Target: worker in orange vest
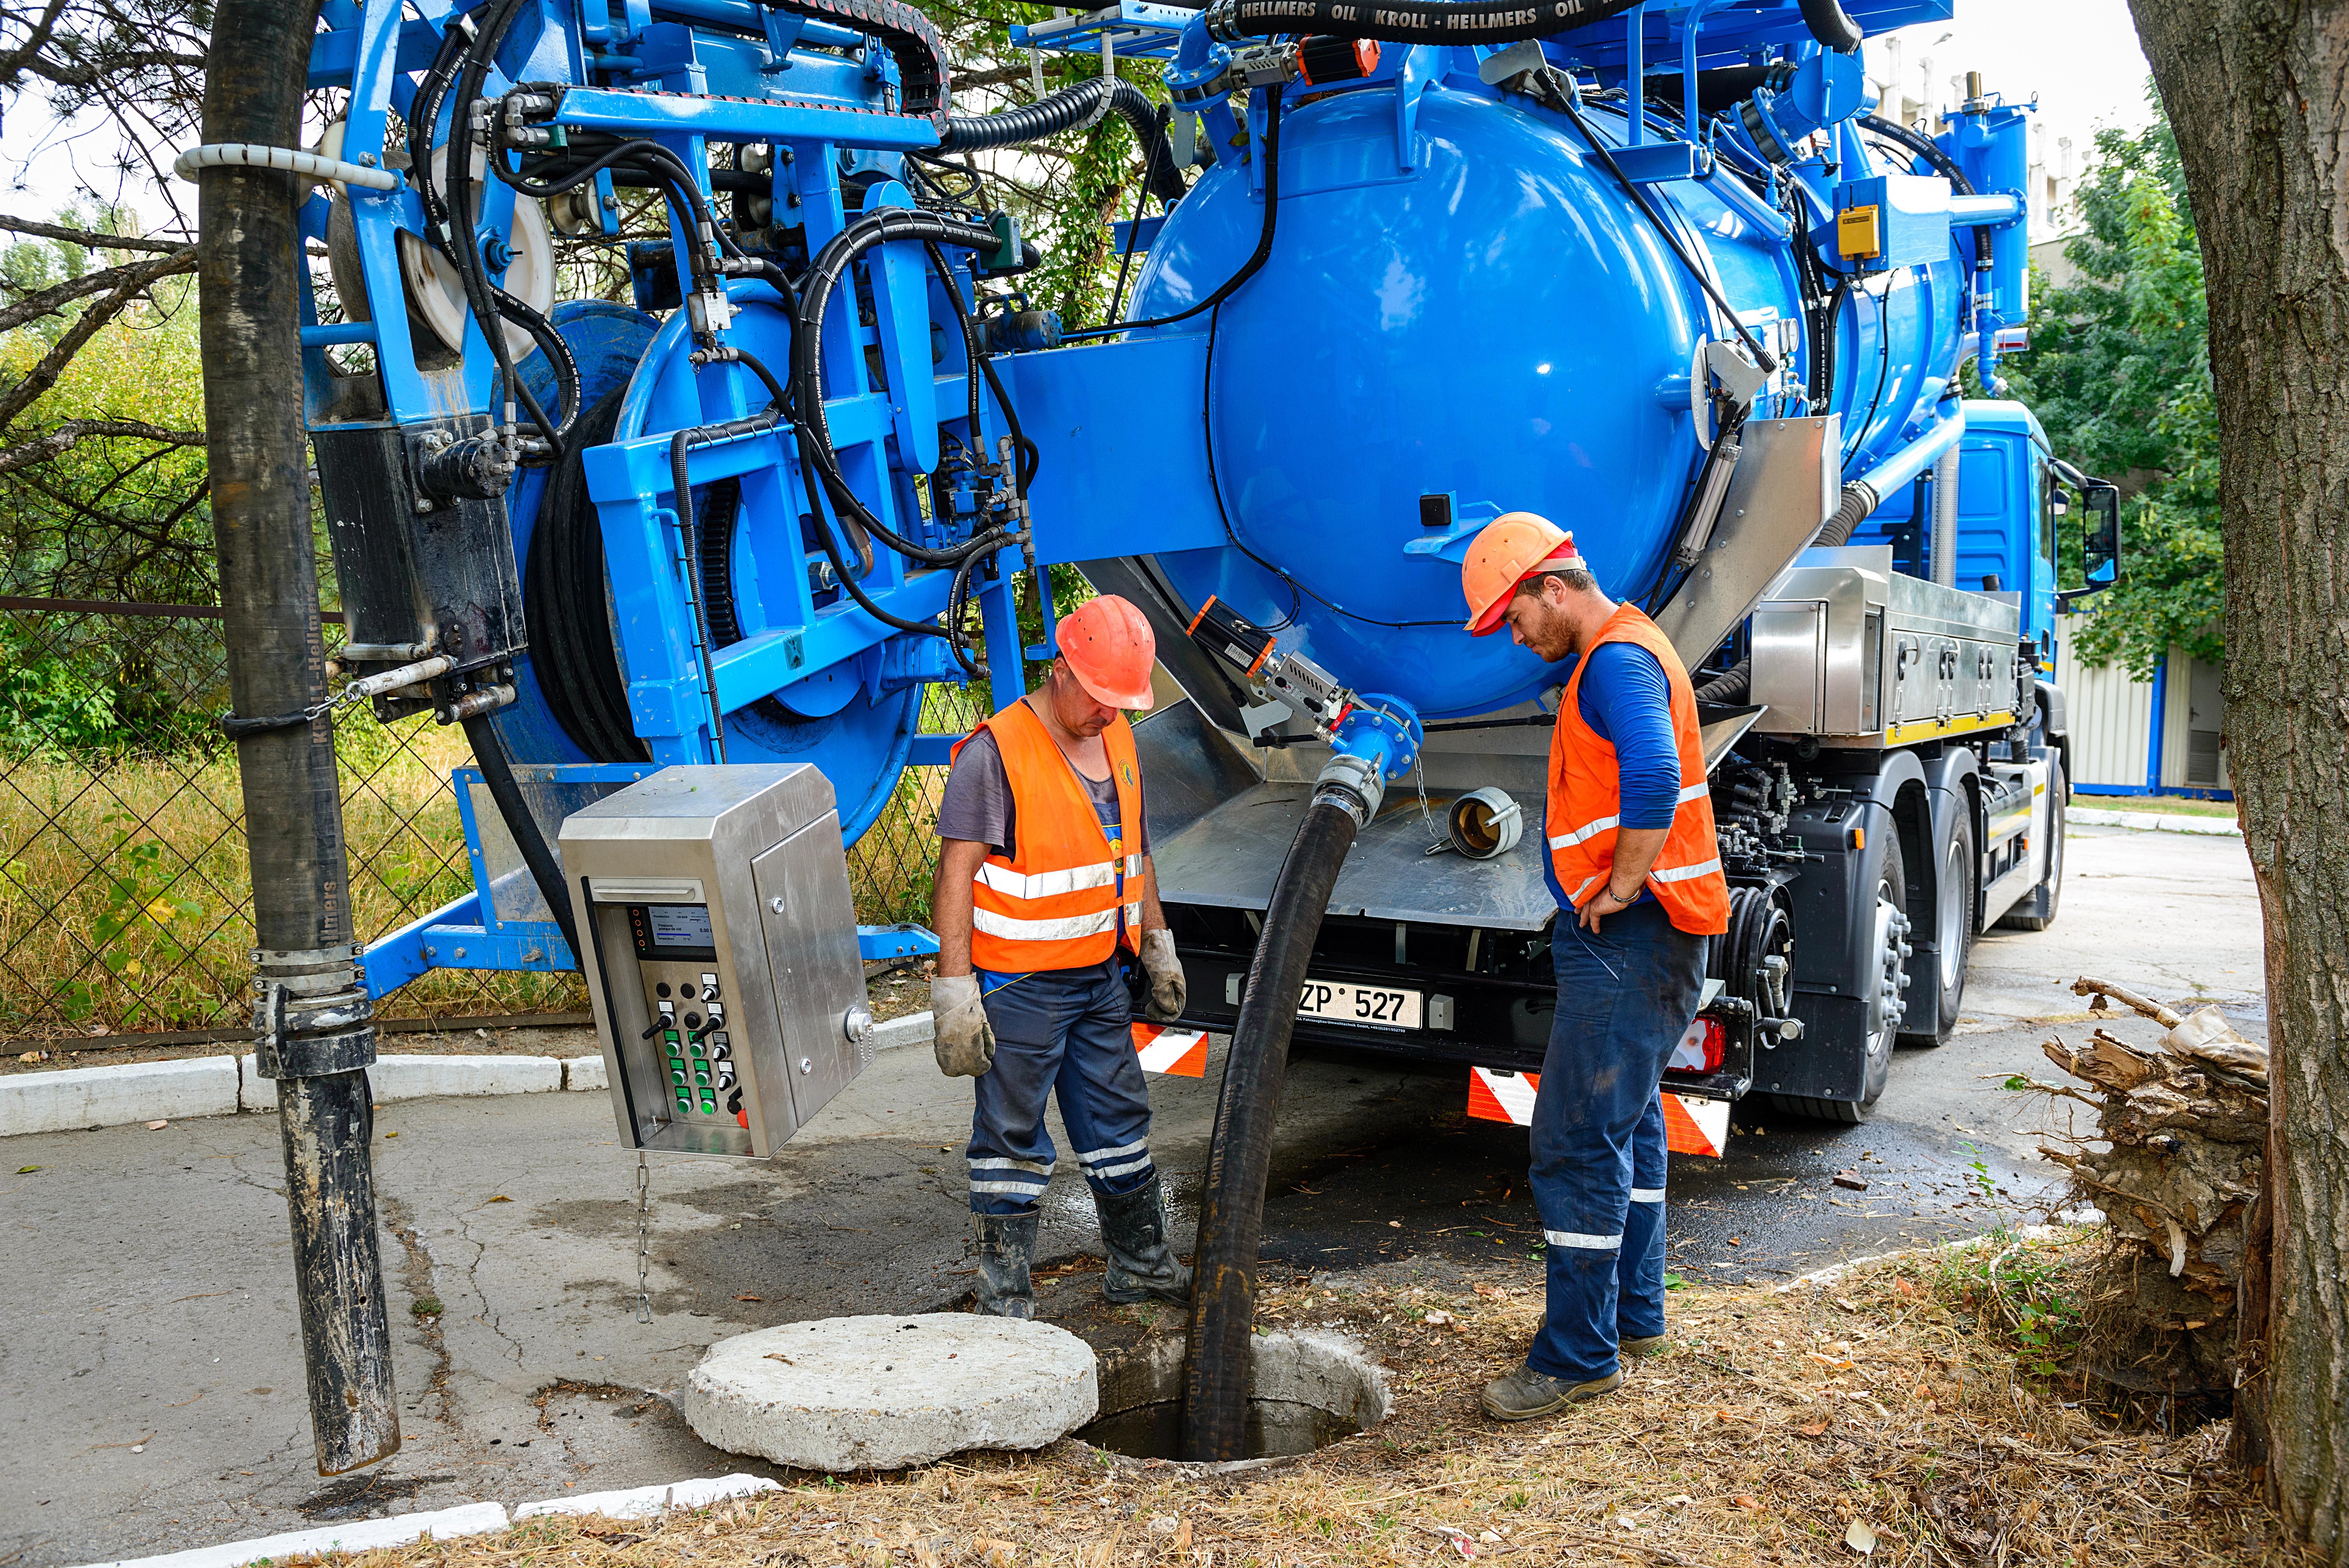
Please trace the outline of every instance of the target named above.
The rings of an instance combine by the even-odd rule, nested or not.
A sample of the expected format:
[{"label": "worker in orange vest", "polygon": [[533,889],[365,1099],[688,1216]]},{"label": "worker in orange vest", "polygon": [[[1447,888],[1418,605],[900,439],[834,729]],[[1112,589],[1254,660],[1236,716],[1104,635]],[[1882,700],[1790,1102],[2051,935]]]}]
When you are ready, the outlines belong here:
[{"label": "worker in orange vest", "polygon": [[1150,1104],[1132,1036],[1126,961],[1137,957],[1149,979],[1148,1018],[1172,1022],[1185,1009],[1185,979],[1156,890],[1133,735],[1122,709],[1150,707],[1154,638],[1146,619],[1127,600],[1096,597],[1060,622],[1055,658],[1044,687],[1008,705],[956,746],[936,825],[942,842],[932,911],[940,949],[931,991],[936,1058],[944,1073],[976,1078],[968,1185],[978,1250],[978,1306],[982,1313],[1029,1319],[1041,1195],[1057,1161],[1044,1111],[1053,1093],[1096,1205],[1107,1261],[1102,1291],[1112,1302],[1188,1301],[1191,1273],[1170,1250],[1161,1182],[1149,1150]]},{"label": "worker in orange vest", "polygon": [[1531,1187],[1546,1233],[1548,1310],[1523,1367],[1486,1386],[1482,1407],[1502,1421],[1537,1418],[1621,1386],[1620,1355],[1651,1353],[1664,1343],[1663,1212],[1667,1150],[1658,1084],[1674,1047],[1698,1014],[1710,936],[1726,932],[1729,899],[1718,851],[1693,691],[1681,658],[1640,609],[1608,599],[1567,533],[1530,512],[1500,517],[1472,542],[1462,573],[1474,635],[1502,630],[1546,662],[1572,661],[1551,742],[1547,789],[1546,873],[1560,909],[1551,939],[1558,999],[1530,1125]]}]

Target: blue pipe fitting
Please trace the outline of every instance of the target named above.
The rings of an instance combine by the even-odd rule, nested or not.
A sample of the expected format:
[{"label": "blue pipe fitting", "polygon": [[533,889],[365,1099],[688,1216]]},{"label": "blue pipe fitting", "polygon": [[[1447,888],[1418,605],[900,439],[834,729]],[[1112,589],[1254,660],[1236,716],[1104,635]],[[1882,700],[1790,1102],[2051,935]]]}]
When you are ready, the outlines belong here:
[{"label": "blue pipe fitting", "polygon": [[1424,728],[1413,707],[1392,695],[1372,693],[1361,695],[1338,724],[1333,735],[1334,755],[1317,778],[1314,801],[1338,804],[1353,816],[1359,828],[1377,813],[1388,781],[1404,776],[1416,763],[1423,745]]}]

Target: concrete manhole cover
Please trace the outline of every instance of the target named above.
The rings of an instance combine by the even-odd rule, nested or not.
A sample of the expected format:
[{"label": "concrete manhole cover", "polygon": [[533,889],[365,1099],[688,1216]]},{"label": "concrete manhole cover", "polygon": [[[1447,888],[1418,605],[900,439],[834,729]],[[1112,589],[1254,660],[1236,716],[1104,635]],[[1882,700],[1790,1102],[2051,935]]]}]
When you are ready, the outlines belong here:
[{"label": "concrete manhole cover", "polygon": [[1082,1339],[1051,1325],[958,1314],[829,1318],[761,1330],[717,1342],[689,1376],[678,1402],[700,1439],[724,1451],[761,1456],[780,1464],[833,1471],[909,1467],[969,1449],[1033,1449],[1050,1443],[1093,1419],[1099,1407],[1095,1353]]}]

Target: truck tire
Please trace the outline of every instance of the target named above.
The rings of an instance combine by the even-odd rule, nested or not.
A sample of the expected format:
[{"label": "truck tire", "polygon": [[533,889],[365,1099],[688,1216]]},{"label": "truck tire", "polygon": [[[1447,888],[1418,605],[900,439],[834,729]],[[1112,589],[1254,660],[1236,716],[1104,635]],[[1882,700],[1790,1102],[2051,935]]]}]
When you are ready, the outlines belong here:
[{"label": "truck tire", "polygon": [[1979,871],[1972,811],[1970,804],[1962,804],[1951,814],[1949,830],[1938,849],[1940,871],[1933,918],[1938,954],[1923,993],[1910,995],[1906,1022],[1922,1026],[1901,1031],[1899,1044],[1918,1047],[1936,1047],[1951,1038],[1960,1014],[1974,934]]},{"label": "truck tire", "polygon": [[2068,780],[2060,761],[2050,759],[2047,868],[2043,882],[2013,907],[2000,921],[2001,927],[2035,933],[2045,930],[2053,923],[2058,911],[2064,851],[2064,828],[2067,811]]},{"label": "truck tire", "polygon": [[[1779,1095],[1763,1097],[1773,1108],[1797,1116],[1824,1122],[1854,1125],[1865,1122],[1886,1087],[1899,1022],[1888,1014],[1873,1014],[1866,1047],[1859,1097],[1857,1100]],[[1889,911],[1876,925],[1877,954],[1872,970],[1890,990],[1878,999],[1878,1006],[1888,1006],[1905,982],[1908,885],[1898,834],[1888,834],[1878,888],[1878,903]]]}]

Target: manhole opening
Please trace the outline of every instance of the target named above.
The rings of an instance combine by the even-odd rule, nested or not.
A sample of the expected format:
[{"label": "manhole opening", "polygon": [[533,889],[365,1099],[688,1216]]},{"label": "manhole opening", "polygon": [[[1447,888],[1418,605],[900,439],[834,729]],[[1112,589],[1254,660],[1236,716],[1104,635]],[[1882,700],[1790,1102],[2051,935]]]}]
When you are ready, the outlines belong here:
[{"label": "manhole opening", "polygon": [[[1265,1458],[1308,1453],[1364,1430],[1387,1416],[1392,1405],[1382,1373],[1357,1346],[1333,1336],[1277,1333],[1254,1338],[1253,1393],[1247,1432],[1247,1458]],[[1178,1459],[1185,1342],[1170,1337],[1102,1364],[1099,1414],[1074,1437],[1101,1449],[1139,1459]]]}]

